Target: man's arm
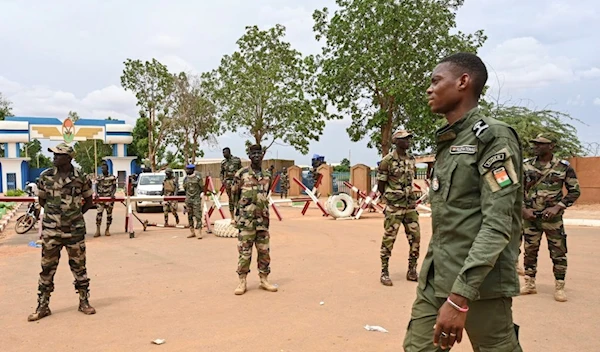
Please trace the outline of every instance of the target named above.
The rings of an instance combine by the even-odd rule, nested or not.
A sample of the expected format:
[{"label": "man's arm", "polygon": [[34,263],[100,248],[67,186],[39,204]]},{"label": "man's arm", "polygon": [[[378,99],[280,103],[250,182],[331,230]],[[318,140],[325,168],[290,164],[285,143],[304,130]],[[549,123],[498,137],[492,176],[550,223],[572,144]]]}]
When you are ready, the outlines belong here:
[{"label": "man's arm", "polygon": [[93,192],[92,187],[91,180],[83,174],[83,180],[84,180],[82,188],[82,196],[84,199],[84,203],[82,209],[82,213],[85,214],[88,210],[93,208],[94,206],[92,199]]},{"label": "man's arm", "polygon": [[[482,224],[461,270],[452,287],[451,292],[468,300],[473,300],[479,297],[479,288],[482,283],[494,266],[500,254],[506,247],[510,241],[512,236],[519,234],[513,233],[513,216],[515,209],[515,202],[522,202],[522,161],[520,147],[515,136],[504,136],[502,137],[495,137],[487,143],[479,163],[481,198],[480,202],[483,215]],[[485,162],[495,159],[502,159],[489,165]],[[504,158],[494,157],[504,152]],[[460,305],[467,302],[454,302]],[[456,300],[461,301],[457,297],[453,296]]]},{"label": "man's arm", "polygon": [[564,184],[567,191],[567,193],[563,199],[557,204],[563,208],[571,207],[580,196],[581,192],[579,183],[574,169],[569,165],[568,166],[566,171],[566,175]]},{"label": "man's arm", "polygon": [[379,164],[378,168],[377,177],[377,181],[378,181],[377,185],[378,190],[382,196],[385,192],[385,189],[388,181],[389,173],[389,163],[386,157]]},{"label": "man's arm", "polygon": [[38,186],[38,202],[42,208],[45,206],[47,197],[47,191],[42,181],[42,177],[40,177],[40,181],[39,179],[37,186]]},{"label": "man's arm", "polygon": [[111,190],[111,198],[114,198],[116,193],[117,187],[117,181],[116,176],[113,180]]}]

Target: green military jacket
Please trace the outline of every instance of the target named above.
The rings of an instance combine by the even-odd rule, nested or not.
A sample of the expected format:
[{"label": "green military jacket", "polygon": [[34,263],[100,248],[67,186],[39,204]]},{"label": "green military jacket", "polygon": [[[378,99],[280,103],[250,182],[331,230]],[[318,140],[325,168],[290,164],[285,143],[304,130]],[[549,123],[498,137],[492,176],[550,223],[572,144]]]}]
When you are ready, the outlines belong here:
[{"label": "green military jacket", "polygon": [[256,230],[269,230],[269,202],[268,195],[270,190],[271,180],[271,176],[268,170],[255,171],[249,166],[241,169],[235,174],[233,189],[234,194],[240,193],[240,197],[237,206],[239,212],[236,218],[237,228],[241,230],[255,231]]},{"label": "green military jacket", "polygon": [[[544,166],[535,158],[525,160],[524,164],[525,182],[525,206],[538,211],[542,211],[547,208],[559,205],[563,208],[571,207],[581,194],[578,180],[574,170],[567,161],[558,159],[555,156],[551,161]],[[563,197],[563,186],[567,189],[567,194]]]},{"label": "green military jacket", "polygon": [[174,176],[170,178],[165,178],[163,181],[163,195],[166,196],[172,196],[176,195],[178,185]]},{"label": "green military jacket", "polygon": [[236,174],[242,167],[241,159],[238,157],[232,156],[228,159],[224,159],[221,163],[221,169],[220,173],[221,177],[225,184],[230,185],[233,183],[234,178]]},{"label": "green military jacket", "polygon": [[185,193],[186,198],[185,203],[192,203],[196,204],[201,203],[202,198],[202,194],[204,186],[201,175],[199,173],[195,173],[191,175],[186,175],[183,182],[183,186]]},{"label": "green military jacket", "polygon": [[386,185],[383,197],[384,197],[387,205],[392,208],[399,209],[415,208],[416,204],[416,197],[413,188],[413,182],[415,166],[415,161],[414,157],[408,154],[402,158],[395,150],[386,155],[379,164],[377,176],[378,181],[386,182]]},{"label": "green military jacket", "polygon": [[[66,179],[60,179],[57,168],[50,168],[41,173],[38,182],[38,197],[45,200],[43,220],[42,223],[42,235],[45,237],[54,237],[67,238],[79,236],[85,236],[86,230],[82,209],[84,199],[91,197],[93,193],[91,182],[84,172],[72,166],[72,170]],[[60,228],[65,226],[71,229],[71,233],[63,233]]]},{"label": "green military jacket", "polygon": [[102,174],[97,177],[96,192],[99,197],[111,197],[115,195],[117,186],[117,178],[113,175],[109,175],[105,176]]},{"label": "green military jacket", "polygon": [[519,282],[515,267],[519,248],[522,223],[521,212],[523,197],[522,153],[516,132],[507,125],[492,118],[483,116],[476,107],[467,113],[463,118],[452,125],[447,125],[436,132],[437,151],[430,191],[433,233],[422,268],[419,284],[423,289],[427,283],[430,269],[434,269],[432,283],[437,297],[447,297],[451,292],[472,300],[515,296],[519,294]]},{"label": "green military jacket", "polygon": [[289,180],[289,176],[287,172],[285,173],[281,173],[280,178],[280,188],[283,190],[288,190],[290,187]]}]

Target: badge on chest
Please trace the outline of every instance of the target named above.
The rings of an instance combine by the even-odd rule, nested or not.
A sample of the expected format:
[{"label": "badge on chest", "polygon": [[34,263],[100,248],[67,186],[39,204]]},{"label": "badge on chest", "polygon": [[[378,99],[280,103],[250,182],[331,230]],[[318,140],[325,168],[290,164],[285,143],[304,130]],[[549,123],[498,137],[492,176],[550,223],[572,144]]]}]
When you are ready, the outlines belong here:
[{"label": "badge on chest", "polygon": [[434,176],[432,180],[431,187],[433,191],[437,192],[439,190],[440,186],[439,180],[437,176]]}]

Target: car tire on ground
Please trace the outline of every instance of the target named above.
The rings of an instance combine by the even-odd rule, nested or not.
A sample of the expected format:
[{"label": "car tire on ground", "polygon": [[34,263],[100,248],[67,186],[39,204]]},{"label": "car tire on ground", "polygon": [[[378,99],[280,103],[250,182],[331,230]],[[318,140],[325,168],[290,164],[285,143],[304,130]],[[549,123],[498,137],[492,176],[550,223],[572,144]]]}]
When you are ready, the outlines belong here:
[{"label": "car tire on ground", "polygon": [[[327,204],[327,210],[330,215],[335,218],[344,218],[351,217],[354,210],[354,202],[353,198],[349,195],[345,193],[340,193],[340,194],[332,196],[328,199]],[[343,204],[343,208],[341,209],[338,208],[336,204],[340,202]]]},{"label": "car tire on ground", "polygon": [[142,213],[144,212],[144,208],[140,208],[136,203],[135,207],[136,213]]},{"label": "car tire on ground", "polygon": [[216,220],[212,229],[213,234],[218,237],[226,237],[237,238],[239,231],[238,229],[234,227],[231,223],[231,219],[224,219],[220,220]]}]

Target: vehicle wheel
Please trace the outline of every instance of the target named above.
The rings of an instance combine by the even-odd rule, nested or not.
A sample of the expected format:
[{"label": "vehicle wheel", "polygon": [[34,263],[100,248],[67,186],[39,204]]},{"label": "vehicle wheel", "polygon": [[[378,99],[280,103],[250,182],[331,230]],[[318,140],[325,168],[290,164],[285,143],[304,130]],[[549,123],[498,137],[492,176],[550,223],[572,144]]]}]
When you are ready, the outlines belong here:
[{"label": "vehicle wheel", "polygon": [[144,212],[144,208],[140,208],[136,203],[135,207],[136,213],[142,213]]},{"label": "vehicle wheel", "polygon": [[[351,217],[354,210],[354,202],[353,198],[349,195],[345,193],[341,193],[330,197],[328,201],[328,211],[331,216],[335,218],[342,218]],[[342,203],[342,209],[338,208],[338,203]]]},{"label": "vehicle wheel", "polygon": [[219,237],[228,237],[237,238],[239,230],[232,225],[231,224],[231,219],[223,219],[221,220],[216,220],[212,229],[212,233]]},{"label": "vehicle wheel", "polygon": [[21,216],[17,219],[15,226],[15,231],[19,234],[23,234],[27,232],[32,229],[34,225],[36,220],[31,216],[26,214]]}]

